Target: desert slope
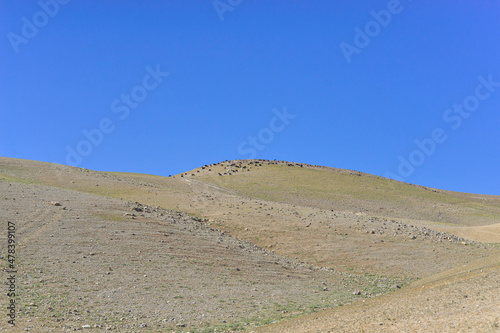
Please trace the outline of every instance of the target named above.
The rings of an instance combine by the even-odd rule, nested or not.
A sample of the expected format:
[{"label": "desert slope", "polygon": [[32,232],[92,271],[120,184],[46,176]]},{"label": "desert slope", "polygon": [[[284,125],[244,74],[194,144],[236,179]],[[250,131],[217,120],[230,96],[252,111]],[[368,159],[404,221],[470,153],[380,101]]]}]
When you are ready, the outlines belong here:
[{"label": "desert slope", "polygon": [[488,258],[477,260],[470,264],[452,269],[416,282],[404,289],[372,299],[355,302],[345,306],[323,311],[310,315],[259,328],[254,332],[437,332],[500,332],[500,295],[498,291],[500,284],[500,260],[498,256]]},{"label": "desert slope", "polygon": [[[1,180],[0,218],[4,226],[8,221],[16,225],[17,252],[17,292],[18,326],[37,332],[81,329],[85,326],[124,332],[140,329],[144,331],[232,329],[264,324],[293,315],[309,313],[318,308],[349,302],[360,297],[352,294],[356,288],[378,293],[389,292],[394,284],[404,285],[404,279],[367,276],[322,269],[316,266],[278,255],[211,227],[202,220],[183,213],[138,203],[43,185]],[[5,257],[0,261],[4,271],[8,264]],[[6,235],[2,232],[1,242],[6,245]],[[5,319],[0,327],[8,329]],[[375,286],[382,280],[385,286]],[[3,271],[2,278],[8,278]]]},{"label": "desert slope", "polygon": [[[492,294],[500,285],[498,278],[500,197],[451,192],[411,185],[357,172],[289,162],[252,160],[228,161],[207,165],[172,177],[97,171],[26,160],[0,158],[1,219],[18,221],[23,274],[27,282],[19,321],[43,331],[65,327],[76,328],[89,322],[121,331],[133,330],[160,331],[170,328],[180,331],[246,329],[311,313],[323,308],[333,308],[315,316],[303,317],[262,328],[271,331],[287,331],[298,325],[306,331],[378,331],[382,327],[400,331],[407,325],[417,331],[418,322],[436,322],[435,330],[472,327],[487,331],[496,329],[498,301]],[[387,315],[393,320],[380,324],[380,319]],[[453,300],[440,307],[443,297]],[[50,205],[52,201],[60,201],[63,207]],[[83,286],[76,291],[70,289],[77,284]]]},{"label": "desert slope", "polygon": [[446,191],[409,184],[359,172],[283,161],[242,160],[244,161],[230,161],[213,166],[196,169],[182,175],[188,179],[199,179],[247,195],[267,200],[334,210],[361,212],[372,215],[428,221],[459,226],[472,226],[497,224],[500,218],[500,197]]}]

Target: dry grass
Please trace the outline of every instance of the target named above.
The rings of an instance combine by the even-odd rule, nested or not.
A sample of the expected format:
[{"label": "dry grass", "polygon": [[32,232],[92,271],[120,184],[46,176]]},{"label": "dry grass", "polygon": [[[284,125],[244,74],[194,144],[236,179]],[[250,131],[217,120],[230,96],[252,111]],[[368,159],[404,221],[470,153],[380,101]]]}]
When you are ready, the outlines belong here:
[{"label": "dry grass", "polygon": [[[219,171],[228,169],[227,164],[213,167],[211,173],[204,169],[196,169],[186,173],[197,175],[193,178],[198,179],[253,197],[267,200],[327,209],[357,211],[372,215],[448,223],[471,226],[497,223],[500,218],[500,198],[496,196],[479,195],[446,191],[412,185],[358,172],[338,169],[310,166],[301,167],[296,164],[289,166],[285,163],[275,164],[264,162],[261,166],[249,165],[249,161],[243,161],[242,166],[251,167],[251,172],[240,171],[231,175],[218,176]],[[229,166],[234,170],[237,168]]]}]

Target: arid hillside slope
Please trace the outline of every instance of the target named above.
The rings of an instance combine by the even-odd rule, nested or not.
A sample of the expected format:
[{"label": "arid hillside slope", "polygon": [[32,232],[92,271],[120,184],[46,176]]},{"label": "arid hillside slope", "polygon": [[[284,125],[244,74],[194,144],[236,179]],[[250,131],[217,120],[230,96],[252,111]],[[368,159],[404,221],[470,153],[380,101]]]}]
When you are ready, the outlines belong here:
[{"label": "arid hillside slope", "polygon": [[[17,222],[21,271],[23,276],[19,322],[44,330],[80,327],[88,322],[103,329],[161,331],[171,328],[180,331],[250,329],[275,321],[283,323],[261,328],[271,331],[338,331],[403,331],[406,324],[418,331],[417,324],[436,322],[435,331],[450,330],[495,331],[499,321],[495,313],[500,305],[493,291],[500,287],[498,266],[500,255],[500,197],[452,192],[411,185],[357,172],[289,162],[252,160],[228,161],[203,166],[188,172],[170,177],[97,171],[19,159],[0,158],[1,220]],[[51,205],[54,200],[63,206]],[[326,308],[331,309],[303,316]],[[451,301],[443,303],[443,296]],[[480,313],[471,309],[485,309]]]}]

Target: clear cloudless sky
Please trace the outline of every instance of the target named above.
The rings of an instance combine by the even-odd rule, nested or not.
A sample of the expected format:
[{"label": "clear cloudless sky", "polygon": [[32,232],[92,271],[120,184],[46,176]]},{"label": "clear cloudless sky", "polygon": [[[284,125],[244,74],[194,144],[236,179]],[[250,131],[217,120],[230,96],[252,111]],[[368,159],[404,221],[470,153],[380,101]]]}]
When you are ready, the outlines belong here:
[{"label": "clear cloudless sky", "polygon": [[136,172],[167,176],[226,159],[260,158],[294,161],[348,169],[399,179],[411,183],[454,191],[500,195],[500,2],[471,0],[455,1],[408,0],[332,1],[261,1],[238,0],[176,1],[46,0],[36,1],[10,0],[0,2],[0,156],[55,162],[98,170]]}]

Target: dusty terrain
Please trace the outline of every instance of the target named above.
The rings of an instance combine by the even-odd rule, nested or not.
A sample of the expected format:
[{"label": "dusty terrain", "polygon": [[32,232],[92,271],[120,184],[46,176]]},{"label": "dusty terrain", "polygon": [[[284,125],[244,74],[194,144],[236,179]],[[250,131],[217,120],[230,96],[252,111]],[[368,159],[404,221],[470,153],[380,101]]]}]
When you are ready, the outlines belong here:
[{"label": "dusty terrain", "polygon": [[358,301],[342,307],[326,310],[310,315],[260,328],[255,332],[498,332],[500,323],[500,295],[497,290],[500,283],[500,261],[497,256],[480,260],[413,283],[408,287],[390,294],[367,300]]},{"label": "dusty terrain", "polygon": [[[38,162],[0,158],[0,218],[4,226],[9,220],[17,225],[19,305],[17,329],[37,331],[73,330],[89,324],[94,329],[125,331],[190,331],[257,330],[310,332],[321,331],[475,331],[480,332],[497,331],[500,320],[500,303],[497,292],[500,285],[500,198],[445,191],[410,185],[356,172],[287,162],[263,161],[229,161],[209,165],[172,177],[94,171]],[[0,323],[0,328],[10,329],[6,320]],[[7,230],[0,235],[5,245]],[[280,323],[261,326],[276,321]]]}]

